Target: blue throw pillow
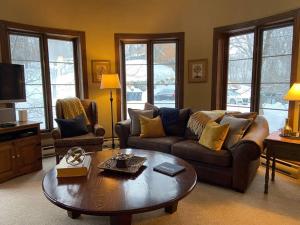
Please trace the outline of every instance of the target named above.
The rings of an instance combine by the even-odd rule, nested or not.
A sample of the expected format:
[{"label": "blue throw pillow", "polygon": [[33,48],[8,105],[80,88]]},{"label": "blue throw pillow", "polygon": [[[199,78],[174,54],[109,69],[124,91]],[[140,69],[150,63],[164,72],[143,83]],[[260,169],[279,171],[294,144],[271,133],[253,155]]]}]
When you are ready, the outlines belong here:
[{"label": "blue throw pillow", "polygon": [[73,119],[55,119],[61,132],[62,137],[64,138],[68,137],[72,137],[81,135],[86,134],[88,133],[88,129],[85,123],[85,119],[83,115],[79,115]]},{"label": "blue throw pillow", "polygon": [[173,108],[166,108],[164,107],[159,109],[159,114],[162,120],[163,126],[166,134],[169,135],[174,135],[174,130],[173,132],[174,125],[178,123],[179,121],[179,109]]},{"label": "blue throw pillow", "polygon": [[158,112],[162,119],[166,135],[171,136],[184,136],[185,134],[187,124],[191,111],[189,108],[180,109],[168,108],[160,108]]}]

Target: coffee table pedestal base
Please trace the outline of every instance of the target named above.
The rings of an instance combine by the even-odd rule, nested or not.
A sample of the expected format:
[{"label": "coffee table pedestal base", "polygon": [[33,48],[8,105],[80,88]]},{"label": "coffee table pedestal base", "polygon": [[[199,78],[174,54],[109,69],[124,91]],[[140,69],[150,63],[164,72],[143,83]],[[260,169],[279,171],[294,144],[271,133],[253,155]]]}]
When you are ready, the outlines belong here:
[{"label": "coffee table pedestal base", "polygon": [[81,214],[73,211],[67,211],[68,216],[73,219],[75,219],[79,217],[80,217]]},{"label": "coffee table pedestal base", "polygon": [[168,206],[165,208],[165,212],[171,214],[177,211],[178,202],[174,203],[172,205]]},{"label": "coffee table pedestal base", "polygon": [[[121,225],[119,224],[126,225],[131,225],[132,219],[132,215],[130,214],[121,214],[123,215],[110,216],[110,225]],[[173,204],[166,207],[165,208],[165,212],[171,214],[177,211],[178,202],[174,203]],[[73,219],[79,218],[81,214],[73,211],[67,211],[68,216]]]},{"label": "coffee table pedestal base", "polygon": [[126,225],[131,225],[132,217],[133,216],[129,214],[127,215],[122,215],[114,216],[110,216],[110,225],[121,225],[119,224]]}]

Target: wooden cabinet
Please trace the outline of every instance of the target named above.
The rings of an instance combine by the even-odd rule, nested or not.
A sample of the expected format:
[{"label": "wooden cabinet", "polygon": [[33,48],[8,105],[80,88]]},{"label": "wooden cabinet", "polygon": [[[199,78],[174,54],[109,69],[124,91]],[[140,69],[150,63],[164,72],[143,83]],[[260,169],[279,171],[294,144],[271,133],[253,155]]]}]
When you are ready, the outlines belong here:
[{"label": "wooden cabinet", "polygon": [[41,141],[39,123],[32,123],[28,122],[26,123],[18,123],[16,127],[6,128],[0,128],[0,183],[14,177],[31,172],[42,169]]}]

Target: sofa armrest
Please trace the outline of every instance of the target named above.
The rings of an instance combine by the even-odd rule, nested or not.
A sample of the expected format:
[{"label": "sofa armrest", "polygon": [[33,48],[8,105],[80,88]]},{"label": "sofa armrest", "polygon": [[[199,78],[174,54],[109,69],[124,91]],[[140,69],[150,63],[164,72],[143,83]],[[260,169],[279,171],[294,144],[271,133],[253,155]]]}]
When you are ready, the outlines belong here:
[{"label": "sofa armrest", "polygon": [[232,183],[233,188],[239,191],[244,192],[249,184],[256,173],[257,167],[257,160],[259,160],[260,156],[264,149],[264,139],[268,136],[269,132],[268,124],[265,118],[259,115],[245,136],[235,145],[233,149],[231,149],[232,153],[233,161],[233,185]]},{"label": "sofa armrest", "polygon": [[95,136],[100,137],[100,136],[104,136],[105,132],[105,130],[101,125],[97,124],[95,124],[94,127],[94,132]]},{"label": "sofa armrest", "polygon": [[120,144],[120,148],[126,148],[127,146],[128,136],[129,138],[130,132],[130,128],[131,120],[129,119],[127,120],[121,121],[117,123],[116,122],[115,129],[117,136],[118,134]]},{"label": "sofa armrest", "polygon": [[60,129],[58,128],[54,128],[51,132],[52,137],[54,140],[59,139],[61,139],[62,138]]}]

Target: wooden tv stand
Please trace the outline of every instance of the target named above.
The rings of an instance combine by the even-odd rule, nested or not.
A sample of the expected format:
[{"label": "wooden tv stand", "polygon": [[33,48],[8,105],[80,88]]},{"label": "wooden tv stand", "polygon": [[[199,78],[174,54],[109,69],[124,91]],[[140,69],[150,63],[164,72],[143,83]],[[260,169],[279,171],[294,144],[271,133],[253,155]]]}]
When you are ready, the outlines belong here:
[{"label": "wooden tv stand", "polygon": [[36,122],[17,122],[15,127],[0,128],[0,183],[14,177],[35,171],[42,169],[41,137],[40,134],[40,124]]}]

